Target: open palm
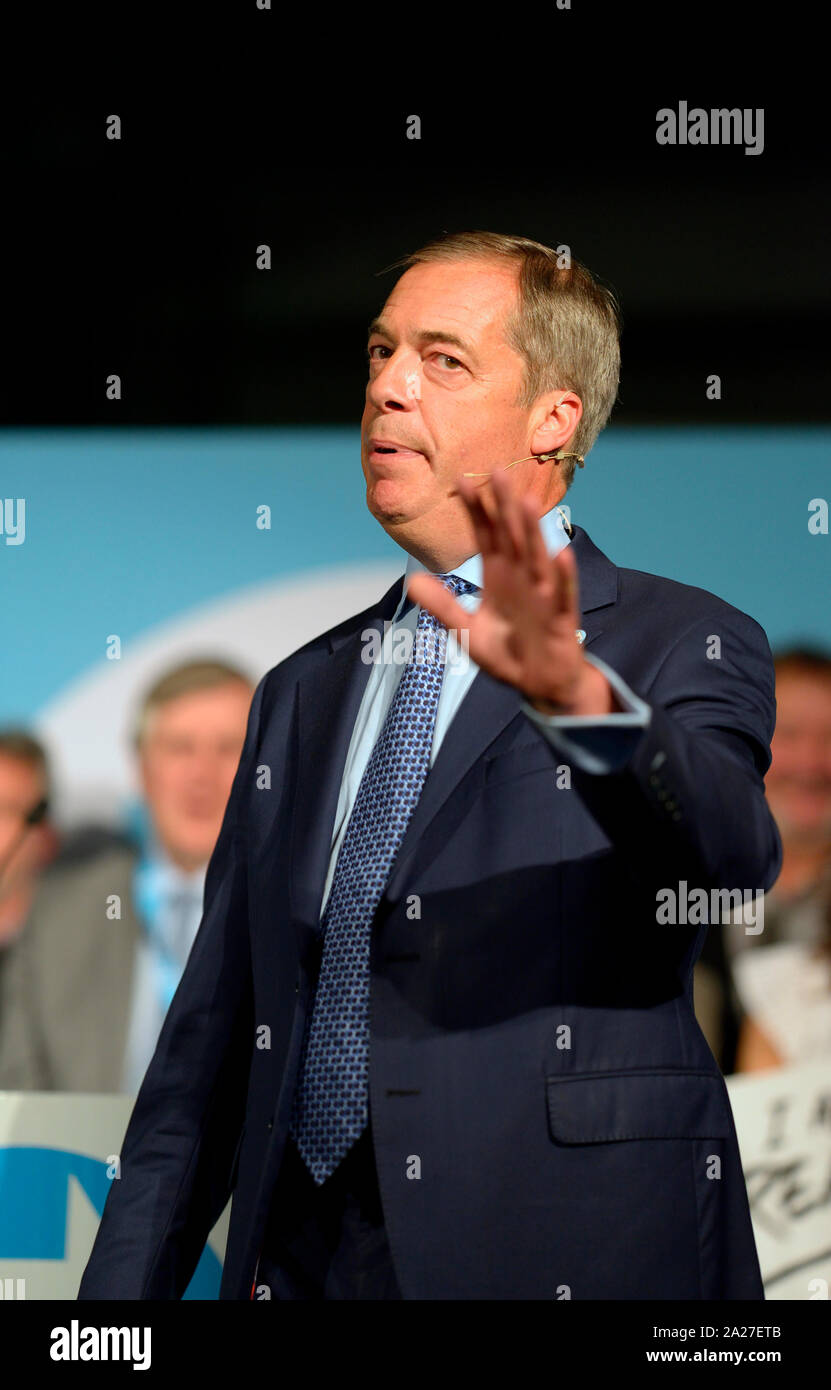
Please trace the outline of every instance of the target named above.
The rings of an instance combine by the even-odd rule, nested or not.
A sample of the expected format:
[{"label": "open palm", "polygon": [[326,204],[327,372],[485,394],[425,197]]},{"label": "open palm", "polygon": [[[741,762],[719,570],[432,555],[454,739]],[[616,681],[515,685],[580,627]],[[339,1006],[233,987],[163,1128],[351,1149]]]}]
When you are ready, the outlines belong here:
[{"label": "open palm", "polygon": [[456,484],[471,516],[483,562],[482,595],[477,611],[469,614],[438,580],[426,574],[411,576],[408,595],[436,616],[449,629],[468,630],[469,656],[492,676],[518,688],[526,698],[540,700],[564,709],[574,709],[583,686],[587,663],[575,636],[579,623],[577,569],[570,545],[554,556],[549,555],[537,519],[534,498],[514,496],[509,482],[500,471],[491,476],[494,504],[489,516],[478,488],[464,477]]}]

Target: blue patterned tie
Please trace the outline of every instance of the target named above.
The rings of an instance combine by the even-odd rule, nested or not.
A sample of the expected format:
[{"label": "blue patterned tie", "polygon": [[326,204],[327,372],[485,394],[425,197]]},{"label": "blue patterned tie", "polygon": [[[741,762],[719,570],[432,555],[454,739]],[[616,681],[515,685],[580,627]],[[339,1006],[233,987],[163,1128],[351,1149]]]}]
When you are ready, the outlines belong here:
[{"label": "blue patterned tie", "polygon": [[[429,768],[437,707],[445,669],[447,630],[425,607],[419,612],[412,655],[403,670],[383,726],[364,771],[338,856],[322,924],[325,934],[319,981],[290,1122],[291,1135],[316,1183],[321,1184],[333,1172],[368,1122],[369,1006],[370,926]],[[476,590],[475,585],[454,575],[435,575],[455,596]]]}]

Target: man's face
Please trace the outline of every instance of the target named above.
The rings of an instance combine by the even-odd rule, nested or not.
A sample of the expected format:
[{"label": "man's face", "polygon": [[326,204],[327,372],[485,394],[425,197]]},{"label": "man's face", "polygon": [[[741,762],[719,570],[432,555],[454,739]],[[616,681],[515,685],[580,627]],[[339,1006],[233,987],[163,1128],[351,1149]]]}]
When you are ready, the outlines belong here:
[{"label": "man's face", "polygon": [[0,881],[0,896],[34,874],[41,865],[45,827],[41,825],[33,828],[20,840],[23,820],[43,795],[41,776],[37,769],[22,759],[0,752],[0,863],[4,862],[14,843],[19,840],[18,848],[12,855]]},{"label": "man's face", "polygon": [[244,683],[230,680],[222,685],[183,695],[163,703],[152,713],[139,755],[140,775],[147,804],[160,842],[176,863],[189,872],[207,862],[215,846],[244,741],[252,690]]},{"label": "man's face", "polygon": [[[362,423],[362,462],[369,510],[397,542],[419,558],[425,549],[431,554],[458,552],[455,564],[478,550],[464,504],[453,486],[461,473],[491,470],[529,454],[538,418],[516,405],[522,384],[524,360],[504,339],[504,321],[517,302],[518,285],[516,268],[496,262],[476,261],[416,264],[398,279],[368,339],[369,373]],[[530,460],[509,473],[518,492],[536,491],[547,511],[566,491],[550,465],[542,466]],[[398,447],[395,453],[378,452],[373,438]],[[535,440],[538,453],[546,447],[545,439]]]},{"label": "man's face", "polygon": [[796,839],[821,840],[831,838],[831,680],[801,672],[785,670],[777,679],[777,723],[771,746],[772,760],[766,779],[766,789],[773,813],[784,835]]}]

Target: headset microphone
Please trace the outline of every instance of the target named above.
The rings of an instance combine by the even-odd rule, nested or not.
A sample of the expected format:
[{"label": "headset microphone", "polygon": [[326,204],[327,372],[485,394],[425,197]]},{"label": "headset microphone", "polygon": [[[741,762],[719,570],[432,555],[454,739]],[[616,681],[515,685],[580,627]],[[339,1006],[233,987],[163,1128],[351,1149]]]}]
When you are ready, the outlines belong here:
[{"label": "headset microphone", "polygon": [[500,469],[487,471],[483,473],[475,472],[467,472],[462,475],[467,477],[490,476],[492,472],[505,470],[516,465],[517,463],[534,459],[541,463],[554,460],[558,462],[565,458],[576,458],[580,467],[584,467],[584,457],[576,453],[568,452],[560,449],[556,451],[539,455],[533,454],[504,466]]}]

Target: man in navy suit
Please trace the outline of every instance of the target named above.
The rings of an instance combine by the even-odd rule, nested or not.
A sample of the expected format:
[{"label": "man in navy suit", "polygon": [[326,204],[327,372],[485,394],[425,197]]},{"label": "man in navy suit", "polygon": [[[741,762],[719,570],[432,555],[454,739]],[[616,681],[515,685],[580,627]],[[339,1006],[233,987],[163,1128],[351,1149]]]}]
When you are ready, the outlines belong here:
[{"label": "man in navy suit", "polygon": [[614,297],[580,265],[525,239],[463,232],[414,253],[371,329],[361,455],[370,511],[409,555],[406,572],[375,605],[304,645],[260,681],[221,835],[208,870],[203,921],[138,1097],[79,1298],[181,1298],[211,1227],[234,1192],[221,1295],[230,1299],[762,1299],[763,1293],[727,1088],[692,1011],[692,972],[708,926],[665,920],[669,895],[756,893],[774,883],[782,851],[762,790],[774,720],[772,659],[760,626],[707,592],[616,566],[557,510],[574,470],[607,421],[617,393],[619,320]]}]

